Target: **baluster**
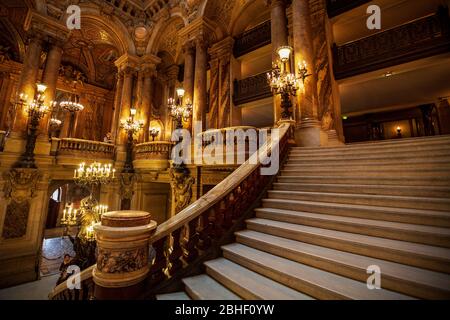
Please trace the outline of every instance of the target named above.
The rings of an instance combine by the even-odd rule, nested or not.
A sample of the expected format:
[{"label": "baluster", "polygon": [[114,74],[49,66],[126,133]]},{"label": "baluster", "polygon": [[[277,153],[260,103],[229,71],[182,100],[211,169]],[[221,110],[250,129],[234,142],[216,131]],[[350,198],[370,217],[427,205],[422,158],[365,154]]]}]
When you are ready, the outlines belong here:
[{"label": "baluster", "polygon": [[180,228],[172,232],[172,247],[170,253],[168,257],[169,263],[169,274],[172,276],[180,269],[183,267],[183,263],[180,259],[183,255],[183,251],[180,242],[182,228]]},{"label": "baluster", "polygon": [[233,220],[236,220],[241,216],[242,212],[241,213],[242,199],[241,197],[242,191],[240,184],[233,193],[234,193],[234,205],[233,216]]},{"label": "baluster", "polygon": [[149,281],[151,285],[161,282],[166,277],[164,273],[164,269],[166,268],[167,262],[165,254],[165,247],[166,241],[168,238],[167,236],[163,238],[156,241],[152,245],[156,253],[154,261],[150,268],[150,272]]},{"label": "baluster", "polygon": [[201,226],[199,234],[199,241],[198,248],[204,251],[208,249],[211,245],[211,237],[212,229],[209,220],[209,210],[207,211],[201,215]]},{"label": "baluster", "polygon": [[188,263],[193,261],[194,260],[198,257],[198,251],[196,247],[199,241],[199,235],[197,231],[199,220],[197,217],[196,219],[194,219],[189,222],[187,227],[186,238],[183,244],[184,254],[184,258]]}]

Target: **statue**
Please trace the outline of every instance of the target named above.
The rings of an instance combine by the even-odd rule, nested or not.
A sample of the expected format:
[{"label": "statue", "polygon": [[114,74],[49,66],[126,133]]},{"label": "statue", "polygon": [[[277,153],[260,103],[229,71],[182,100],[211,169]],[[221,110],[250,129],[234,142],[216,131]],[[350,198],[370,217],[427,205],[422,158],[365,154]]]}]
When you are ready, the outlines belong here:
[{"label": "statue", "polygon": [[171,185],[172,190],[175,204],[175,213],[179,213],[181,211],[190,204],[192,196],[192,186],[196,180],[190,176],[190,170],[183,165],[179,166],[175,166],[170,169]]}]

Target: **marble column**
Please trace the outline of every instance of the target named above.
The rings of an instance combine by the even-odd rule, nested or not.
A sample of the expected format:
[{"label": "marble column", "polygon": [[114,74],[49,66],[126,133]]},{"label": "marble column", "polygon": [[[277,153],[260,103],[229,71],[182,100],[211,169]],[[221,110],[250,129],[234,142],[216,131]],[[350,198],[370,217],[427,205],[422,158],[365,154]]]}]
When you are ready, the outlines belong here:
[{"label": "marble column", "polygon": [[[55,101],[56,95],[57,83],[59,74],[59,70],[63,53],[62,45],[56,43],[51,45],[48,53],[43,76],[43,82],[47,87],[45,94],[46,97],[45,102],[50,106],[51,102]],[[41,120],[40,128],[45,135],[48,131],[50,112]]]},{"label": "marble column", "polygon": [[[36,85],[40,63],[40,58],[42,50],[42,40],[36,36],[29,40],[28,48],[25,56],[22,68],[21,75],[18,86],[18,90],[17,94],[23,93],[28,95],[28,103],[33,100],[36,89]],[[25,137],[26,133],[27,119],[27,114],[23,107],[18,106],[16,112],[11,134],[17,137]]]},{"label": "marble column", "polygon": [[142,95],[141,114],[141,118],[145,121],[144,130],[144,140],[149,142],[149,127],[151,119],[151,104],[152,90],[153,78],[155,74],[155,68],[148,68],[143,71],[143,88]]},{"label": "marble column", "polygon": [[[286,13],[286,5],[285,0],[270,0],[271,12],[271,31],[272,53],[272,61],[274,62],[279,61],[279,57],[277,51],[279,47],[288,45],[288,30],[287,25],[288,25]],[[277,123],[281,118],[281,97],[278,95],[274,95],[274,122]]]},{"label": "marble column", "polygon": [[118,71],[117,77],[117,81],[116,85],[114,103],[114,111],[113,109],[111,128],[112,139],[114,142],[117,136],[118,138],[119,132],[118,133],[119,128],[119,124],[120,120],[119,118],[121,106],[121,99],[122,95],[123,85],[124,76],[122,71]]},{"label": "marble column", "polygon": [[189,100],[192,104],[193,98],[194,87],[195,75],[195,45],[191,42],[187,42],[183,47],[184,56],[185,60],[184,71],[184,79],[183,86],[185,90],[185,95],[186,101]]},{"label": "marble column", "polygon": [[[300,109],[300,122],[297,126],[296,135],[296,141],[301,146],[319,146],[327,144],[328,136],[321,128],[321,124],[318,119],[318,108],[317,79],[314,47],[313,46],[311,20],[308,0],[293,0],[292,4],[293,22],[293,37],[295,64],[296,66],[304,61],[306,62],[310,76],[305,81],[304,86],[304,90],[299,90],[297,96]],[[295,71],[298,72],[298,67]]]},{"label": "marble column", "polygon": [[201,37],[196,38],[196,52],[195,75],[194,93],[193,114],[193,126],[197,121],[201,121],[202,125],[202,131],[204,131],[206,124],[206,116],[207,90],[207,51],[208,43],[204,37],[200,36]]},{"label": "marble column", "polygon": [[[119,123],[121,119],[126,119],[130,116],[130,112],[132,105],[133,80],[134,72],[131,67],[126,67],[123,71],[124,77],[122,89],[120,114]],[[126,142],[127,136],[125,132],[120,132],[117,136],[116,140],[119,144],[123,144]]]}]

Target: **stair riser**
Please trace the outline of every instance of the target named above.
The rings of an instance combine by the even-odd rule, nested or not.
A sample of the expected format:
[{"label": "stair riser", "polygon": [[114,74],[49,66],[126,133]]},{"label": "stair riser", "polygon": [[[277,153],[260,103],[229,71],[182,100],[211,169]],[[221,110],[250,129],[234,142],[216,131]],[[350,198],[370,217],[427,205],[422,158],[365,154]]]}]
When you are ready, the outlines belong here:
[{"label": "stair riser", "polygon": [[386,260],[408,265],[414,266],[441,272],[450,273],[450,261],[422,255],[398,250],[394,250],[389,248],[354,242],[334,238],[330,238],[326,236],[297,231],[286,230],[281,228],[262,226],[264,225],[254,224],[248,221],[247,225],[248,229],[277,236],[283,237],[288,239],[300,241],[316,245],[353,253]]},{"label": "stair riser", "polygon": [[317,205],[313,203],[309,204],[302,204],[286,202],[275,202],[268,199],[263,200],[263,208],[269,208],[282,209],[315,213],[319,213],[352,217],[368,219],[390,221],[433,226],[444,227],[450,227],[450,219],[445,217],[432,217],[416,214],[398,214],[391,212],[384,212],[380,210],[373,210],[360,208],[356,209],[352,208],[342,208],[336,207],[330,208],[325,206]]},{"label": "stair riser", "polygon": [[[237,235],[237,242],[259,250],[264,251],[294,261],[343,276],[359,281],[366,282],[368,277],[367,270],[365,269],[328,259],[318,256],[306,253],[301,253],[293,251],[265,242]],[[408,295],[424,299],[450,299],[450,292],[430,287],[422,284],[392,276],[382,271],[382,282],[381,284],[383,288],[402,293]]]},{"label": "stair riser", "polygon": [[344,150],[332,152],[321,151],[307,152],[301,150],[297,151],[290,151],[289,155],[289,159],[304,159],[315,158],[322,160],[333,158],[340,160],[343,159],[379,159],[383,160],[392,159],[402,159],[409,160],[417,158],[426,160],[435,159],[439,159],[442,157],[446,157],[450,156],[450,147],[449,145],[446,149],[440,148],[417,150],[412,149],[408,150],[403,150],[405,149],[395,147],[390,150],[383,149],[375,150],[358,150],[354,151]]},{"label": "stair riser", "polygon": [[223,255],[224,257],[253,271],[263,275],[271,279],[308,295],[317,299],[332,300],[347,300],[349,298],[335,292],[326,289],[309,282],[300,280],[290,275],[281,272],[277,270],[269,269],[268,267],[257,264],[246,258],[224,250]]},{"label": "stair riser", "polygon": [[437,186],[450,187],[450,179],[443,179],[435,178],[435,179],[415,177],[411,177],[400,179],[394,179],[378,178],[374,177],[370,178],[344,176],[337,177],[336,174],[327,176],[307,176],[296,174],[298,175],[286,176],[278,176],[277,181],[284,183],[304,183],[327,184],[353,184],[376,185],[378,186],[383,185],[392,185],[415,186]]},{"label": "stair riser", "polygon": [[414,189],[410,187],[396,186],[383,186],[379,187],[375,186],[355,186],[355,187],[344,185],[333,186],[331,185],[307,185],[299,183],[287,185],[282,185],[275,183],[273,187],[274,190],[287,191],[317,192],[341,193],[358,194],[376,195],[399,196],[411,196],[441,198],[450,199],[450,189],[446,189],[442,188],[441,190],[437,189],[432,190],[420,189]]},{"label": "stair riser", "polygon": [[370,196],[350,195],[342,195],[328,194],[326,195],[310,193],[306,194],[284,193],[269,192],[269,199],[281,199],[305,201],[313,201],[335,203],[365,205],[401,208],[422,209],[450,211],[450,202],[446,202],[445,199],[441,201],[434,199],[416,199],[412,200],[407,199],[403,200],[401,199],[379,198],[380,197],[374,198]]},{"label": "stair riser", "polygon": [[439,170],[423,169],[419,170],[407,169],[397,169],[387,168],[383,170],[383,168],[374,168],[368,167],[364,170],[356,170],[349,168],[344,170],[336,168],[332,169],[316,168],[312,168],[294,169],[290,170],[286,169],[281,171],[281,176],[332,176],[353,177],[358,178],[362,177],[373,178],[382,178],[388,180],[394,176],[398,178],[421,178],[425,181],[432,182],[433,177],[445,179],[450,183],[450,172],[446,170]]},{"label": "stair riser", "polygon": [[277,213],[269,213],[256,211],[256,216],[260,218],[308,226],[326,229],[353,233],[384,238],[411,242],[423,244],[441,246],[450,248],[450,237],[441,236],[430,233],[416,232],[385,227],[375,227],[368,225],[355,224],[351,223],[334,221],[327,221],[310,217],[301,217],[297,216],[281,215]]}]

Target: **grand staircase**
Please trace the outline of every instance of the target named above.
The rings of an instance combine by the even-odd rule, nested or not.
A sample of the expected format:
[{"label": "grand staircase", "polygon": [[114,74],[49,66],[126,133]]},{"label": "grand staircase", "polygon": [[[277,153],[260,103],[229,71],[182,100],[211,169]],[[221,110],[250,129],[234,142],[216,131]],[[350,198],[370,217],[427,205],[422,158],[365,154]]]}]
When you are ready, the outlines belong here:
[{"label": "grand staircase", "polygon": [[[183,279],[186,291],[160,295],[157,299],[209,299],[222,300],[247,299],[450,299],[450,136],[433,138],[421,138],[324,148],[292,148],[287,162],[259,209],[255,209],[255,218],[248,220],[246,229],[236,233],[236,242],[223,247],[223,257],[205,263],[205,274]],[[379,266],[381,273],[381,289],[369,290],[366,283],[369,275],[366,269],[370,266]]]}]

